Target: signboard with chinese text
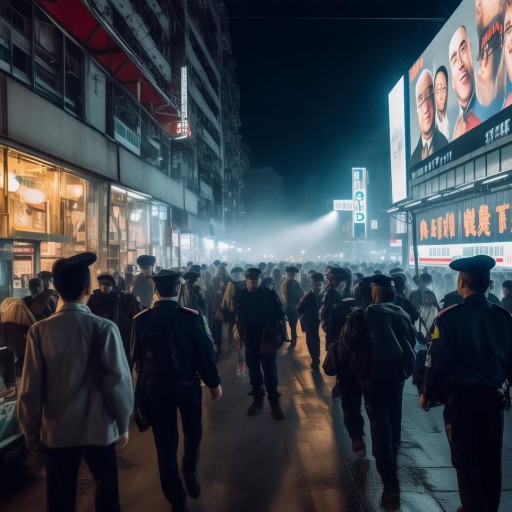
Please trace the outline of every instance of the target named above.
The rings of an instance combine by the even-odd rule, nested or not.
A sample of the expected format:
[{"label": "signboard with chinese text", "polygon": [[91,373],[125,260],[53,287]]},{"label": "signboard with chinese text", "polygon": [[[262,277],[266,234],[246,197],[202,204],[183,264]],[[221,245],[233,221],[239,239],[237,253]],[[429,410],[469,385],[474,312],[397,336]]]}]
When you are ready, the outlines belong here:
[{"label": "signboard with chinese text", "polygon": [[353,211],[353,202],[350,198],[346,200],[334,200],[333,203],[333,211]]},{"label": "signboard with chinese text", "polygon": [[353,203],[353,234],[354,238],[366,238],[367,206],[367,189],[366,185],[367,181],[367,172],[366,168],[352,168],[352,181]]},{"label": "signboard with chinese text", "polygon": [[416,217],[416,224],[420,264],[441,264],[445,265],[457,258],[485,254],[494,257],[499,265],[512,267],[512,199],[509,192],[505,190],[489,194],[473,197],[454,203],[430,208],[419,212]]}]

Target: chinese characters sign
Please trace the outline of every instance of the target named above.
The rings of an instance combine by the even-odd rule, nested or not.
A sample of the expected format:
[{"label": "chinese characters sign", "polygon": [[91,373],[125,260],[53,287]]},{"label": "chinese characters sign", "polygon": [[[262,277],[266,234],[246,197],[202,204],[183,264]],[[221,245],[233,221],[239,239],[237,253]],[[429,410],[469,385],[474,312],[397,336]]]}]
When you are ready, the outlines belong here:
[{"label": "chinese characters sign", "polygon": [[353,210],[353,201],[351,200],[334,200],[333,203],[333,210],[336,211],[348,211],[352,212]]}]

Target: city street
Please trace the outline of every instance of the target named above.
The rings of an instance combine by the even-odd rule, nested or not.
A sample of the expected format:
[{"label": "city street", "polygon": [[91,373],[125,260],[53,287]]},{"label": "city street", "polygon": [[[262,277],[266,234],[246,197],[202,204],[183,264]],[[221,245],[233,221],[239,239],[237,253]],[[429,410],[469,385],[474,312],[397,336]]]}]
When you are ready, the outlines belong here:
[{"label": "city street", "polygon": [[[248,417],[245,412],[251,401],[248,384],[236,375],[236,354],[227,347],[220,364],[224,395],[219,402],[213,404],[208,393],[204,392],[204,433],[201,452],[200,473],[203,492],[198,500],[188,499],[190,512],[358,512],[383,510],[379,504],[382,487],[370,449],[371,443],[367,427],[368,458],[361,460],[352,454],[349,439],[343,427],[340,401],[330,399],[334,378],[310,370],[304,337],[302,334],[294,351],[286,344],[281,350],[279,359],[280,383],[285,420],[280,422],[273,419],[267,402],[262,413],[256,417]],[[402,444],[399,455],[400,476],[402,492],[402,512],[455,512],[459,504],[455,472],[451,465],[440,408],[425,413],[418,407],[416,389],[409,380],[405,387]],[[129,446],[119,454],[120,488],[123,512],[157,512],[170,510],[160,488],[155,452],[151,431],[141,434],[132,425]],[[13,485],[1,487],[0,512],[40,512],[44,510],[44,479],[40,469],[26,475],[13,475]],[[504,471],[501,512],[512,511],[512,423],[510,413],[506,413],[506,429],[503,459]],[[87,470],[82,468],[79,483],[77,512],[93,512],[94,484]]]}]

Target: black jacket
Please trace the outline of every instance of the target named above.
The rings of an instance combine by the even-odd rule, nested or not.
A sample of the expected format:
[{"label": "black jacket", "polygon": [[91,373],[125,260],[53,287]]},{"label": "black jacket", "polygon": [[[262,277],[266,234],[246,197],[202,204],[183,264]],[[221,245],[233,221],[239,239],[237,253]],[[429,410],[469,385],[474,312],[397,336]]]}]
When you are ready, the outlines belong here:
[{"label": "black jacket", "polygon": [[202,316],[191,310],[181,307],[176,301],[160,300],[155,303],[153,307],[138,314],[134,319],[131,344],[131,358],[138,375],[142,375],[151,383],[169,388],[179,385],[190,385],[200,377],[211,390],[221,383],[217,370],[212,338],[207,329]]}]

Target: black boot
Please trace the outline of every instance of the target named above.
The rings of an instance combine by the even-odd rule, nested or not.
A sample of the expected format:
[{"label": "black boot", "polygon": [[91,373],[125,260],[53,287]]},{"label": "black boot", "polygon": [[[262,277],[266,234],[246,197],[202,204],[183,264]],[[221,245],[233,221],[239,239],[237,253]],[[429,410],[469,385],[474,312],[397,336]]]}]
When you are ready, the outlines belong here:
[{"label": "black boot", "polygon": [[279,401],[279,398],[269,398],[269,401],[273,418],[277,420],[281,420],[284,419],[284,415]]},{"label": "black boot", "polygon": [[248,415],[253,416],[263,409],[263,405],[264,400],[262,396],[255,396],[252,403],[247,412]]}]

